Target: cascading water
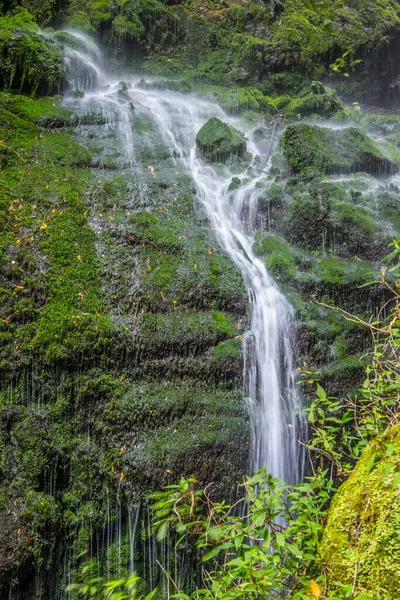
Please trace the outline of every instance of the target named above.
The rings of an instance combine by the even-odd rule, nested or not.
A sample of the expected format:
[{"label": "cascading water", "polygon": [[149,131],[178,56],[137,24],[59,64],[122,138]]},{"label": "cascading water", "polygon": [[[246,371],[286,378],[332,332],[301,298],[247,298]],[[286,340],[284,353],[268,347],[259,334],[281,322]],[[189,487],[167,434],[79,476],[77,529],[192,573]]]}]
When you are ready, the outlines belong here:
[{"label": "cascading water", "polygon": [[[146,93],[146,105],[158,121],[160,129],[168,140],[173,154],[178,155],[196,184],[198,196],[206,210],[217,239],[240,271],[249,295],[250,307],[250,330],[244,335],[244,372],[245,392],[252,430],[252,447],[251,460],[253,468],[267,467],[268,472],[288,482],[298,481],[301,476],[297,424],[300,405],[296,384],[292,350],[294,327],[293,311],[269,274],[263,261],[256,256],[253,249],[258,202],[260,195],[258,183],[265,179],[264,169],[257,171],[254,164],[240,174],[248,181],[235,190],[230,190],[232,174],[228,167],[223,174],[218,174],[212,166],[205,164],[196,151],[195,142],[196,133],[207,119],[216,116],[240,128],[240,123],[230,118],[216,105],[196,98],[170,93],[151,91]],[[260,154],[251,132],[247,132],[249,149],[254,155]]]},{"label": "cascading water", "polygon": [[[195,143],[196,133],[208,118],[217,117],[242,129],[240,121],[226,115],[218,105],[198,97],[160,90],[147,86],[141,90],[137,80],[128,80],[123,86],[111,78],[102,89],[93,90],[92,81],[84,98],[77,100],[82,111],[102,111],[109,127],[113,127],[118,133],[122,159],[127,164],[135,164],[135,147],[131,121],[133,113],[144,112],[157,124],[160,134],[169,147],[178,168],[190,175],[195,183],[199,200],[205,209],[218,242],[227,253],[240,272],[248,292],[250,308],[250,328],[243,337],[244,359],[244,386],[252,433],[251,467],[255,469],[265,466],[270,474],[291,483],[301,480],[302,468],[299,423],[300,402],[297,389],[293,354],[294,332],[294,318],[292,309],[268,272],[264,263],[255,253],[254,246],[261,183],[265,183],[268,170],[268,155],[261,159],[262,168],[255,161],[236,176],[244,178],[238,189],[231,189],[232,173],[228,167],[218,171],[199,157]],[[247,131],[248,150],[255,156],[263,153],[252,131]],[[86,60],[92,69],[94,52],[92,47]],[[265,141],[269,151],[273,142],[271,138]],[[102,72],[102,68],[96,67],[97,72]]]},{"label": "cascading water", "polygon": [[63,32],[69,35],[74,42],[73,45],[66,44],[64,48],[64,57],[67,75],[68,88],[74,91],[95,90],[100,84],[106,84],[107,78],[102,68],[99,64],[101,60],[101,54],[99,49],[92,39],[81,32],[66,30]]}]

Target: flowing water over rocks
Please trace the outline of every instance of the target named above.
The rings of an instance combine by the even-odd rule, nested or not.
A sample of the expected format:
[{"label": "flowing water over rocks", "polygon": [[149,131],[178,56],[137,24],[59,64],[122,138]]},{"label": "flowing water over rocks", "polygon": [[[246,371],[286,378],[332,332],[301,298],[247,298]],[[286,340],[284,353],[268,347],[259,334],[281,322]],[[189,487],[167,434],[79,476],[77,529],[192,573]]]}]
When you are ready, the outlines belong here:
[{"label": "flowing water over rocks", "polygon": [[[84,97],[66,101],[83,115],[100,112],[105,116],[106,126],[116,132],[120,148],[119,165],[135,166],[136,157],[134,120],[139,115],[155,123],[164,142],[169,149],[178,171],[184,171],[193,179],[201,205],[206,213],[217,241],[226,252],[242,275],[248,294],[250,309],[250,328],[243,337],[244,365],[244,392],[252,430],[251,467],[256,469],[265,466],[272,475],[292,483],[301,480],[302,464],[299,440],[302,436],[299,395],[297,389],[293,352],[295,333],[295,323],[292,309],[268,272],[264,262],[255,255],[253,247],[258,207],[260,181],[267,179],[269,152],[274,142],[274,128],[271,139],[258,140],[251,129],[246,131],[247,146],[253,157],[246,163],[234,164],[235,176],[243,179],[238,186],[231,185],[233,170],[220,164],[215,167],[204,162],[196,149],[195,139],[198,131],[209,118],[216,117],[243,130],[243,123],[226,115],[216,103],[197,97],[158,89],[132,78],[122,82],[110,79],[94,91],[91,79]],[[93,64],[93,50],[87,60],[90,69]],[[73,68],[73,64],[67,62],[67,68]],[[145,185],[140,193],[146,194]]]}]

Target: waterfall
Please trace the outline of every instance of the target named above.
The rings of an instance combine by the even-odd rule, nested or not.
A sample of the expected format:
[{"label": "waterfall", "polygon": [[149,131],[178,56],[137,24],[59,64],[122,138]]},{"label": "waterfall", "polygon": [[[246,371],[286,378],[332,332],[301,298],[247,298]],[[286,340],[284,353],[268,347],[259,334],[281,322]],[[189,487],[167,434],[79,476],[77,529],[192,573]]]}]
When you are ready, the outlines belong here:
[{"label": "waterfall", "polygon": [[[294,356],[295,324],[293,310],[269,273],[263,260],[257,256],[254,249],[256,225],[261,182],[265,183],[269,167],[268,156],[274,143],[275,126],[270,139],[264,140],[264,155],[257,136],[237,118],[226,115],[216,103],[191,95],[157,89],[148,85],[141,89],[138,80],[130,78],[124,84],[110,78],[102,89],[93,89],[92,81],[87,84],[85,97],[72,100],[78,110],[101,110],[106,118],[108,127],[114,127],[118,133],[122,161],[130,165],[135,164],[135,146],[132,119],[136,112],[145,113],[156,123],[161,136],[168,147],[178,170],[186,172],[194,181],[199,201],[206,212],[217,241],[240,271],[248,294],[250,310],[250,327],[243,337],[244,367],[244,393],[251,425],[251,468],[256,469],[266,466],[269,473],[291,484],[301,479],[302,470],[300,445],[297,441],[301,435],[300,401],[297,386]],[[234,174],[243,180],[238,189],[230,189],[232,174],[229,168],[217,169],[203,161],[196,150],[195,139],[197,131],[210,117],[217,117],[245,131],[248,149],[254,157],[261,155],[261,162],[254,159],[251,165]],[[92,67],[95,54],[92,49],[87,55],[88,66]],[[96,66],[95,71],[103,73],[101,68]]]}]

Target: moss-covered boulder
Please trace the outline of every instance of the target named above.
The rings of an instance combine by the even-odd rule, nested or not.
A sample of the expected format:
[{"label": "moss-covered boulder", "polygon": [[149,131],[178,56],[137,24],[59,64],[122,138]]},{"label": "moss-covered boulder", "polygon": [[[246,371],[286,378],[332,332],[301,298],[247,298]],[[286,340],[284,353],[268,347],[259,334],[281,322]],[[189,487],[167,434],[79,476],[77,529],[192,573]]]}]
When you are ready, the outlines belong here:
[{"label": "moss-covered boulder", "polygon": [[310,86],[306,88],[295,98],[287,105],[284,111],[285,117],[289,119],[297,118],[302,118],[312,116],[317,116],[329,119],[335,116],[337,117],[346,114],[346,109],[334,90],[317,81],[313,81]]},{"label": "moss-covered boulder", "polygon": [[323,539],[321,548],[323,565],[326,570],[328,580],[326,592],[327,596],[335,595],[337,583],[346,584],[353,584],[353,595],[368,594],[375,598],[383,598],[387,600],[395,600],[399,599],[400,579],[400,470],[400,424],[397,424],[374,442],[365,450],[354,472],[339,489],[333,501]]},{"label": "moss-covered boulder", "polygon": [[204,157],[211,162],[224,162],[233,156],[242,157],[246,151],[246,144],[243,134],[233,127],[216,118],[210,118],[197,133],[196,140],[196,144]]},{"label": "moss-covered boulder", "polygon": [[48,94],[59,90],[65,74],[65,67],[61,50],[51,38],[42,34],[32,15],[23,8],[19,8],[13,13],[0,18],[0,86],[7,89],[11,89],[33,94],[37,93]]},{"label": "moss-covered boulder", "polygon": [[364,132],[354,127],[336,130],[307,124],[300,124],[287,127],[281,139],[281,147],[291,169],[302,179],[310,179],[314,177],[329,174],[349,174],[359,172],[364,172],[377,176],[383,177],[395,174],[399,170],[400,160],[400,154],[392,145],[386,142],[380,145],[374,141]]}]

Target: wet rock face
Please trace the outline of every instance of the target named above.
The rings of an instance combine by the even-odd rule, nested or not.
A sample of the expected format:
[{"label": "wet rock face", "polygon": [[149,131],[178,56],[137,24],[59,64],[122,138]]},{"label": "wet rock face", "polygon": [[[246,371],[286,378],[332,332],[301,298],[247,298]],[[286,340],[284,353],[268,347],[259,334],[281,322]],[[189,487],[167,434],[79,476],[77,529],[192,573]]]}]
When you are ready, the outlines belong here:
[{"label": "wet rock face", "polygon": [[400,455],[400,426],[397,424],[384,435],[366,448],[352,475],[339,489],[333,501],[321,548],[322,560],[328,575],[327,596],[335,595],[338,590],[337,584],[353,584],[353,594],[367,594],[375,598],[379,594],[386,600],[397,600],[400,587],[400,505],[398,499],[398,462]]},{"label": "wet rock face", "polygon": [[225,162],[232,156],[242,157],[246,151],[246,144],[243,134],[233,127],[216,118],[212,118],[207,121],[199,131],[196,137],[196,144],[204,158],[212,162]]},{"label": "wet rock face", "polygon": [[[0,123],[9,141],[0,154],[2,190],[8,186],[12,197],[26,199],[28,217],[37,209],[41,224],[27,223],[25,227],[39,227],[41,255],[46,255],[58,270],[50,270],[35,260],[37,245],[18,244],[3,232],[11,231],[14,217],[8,197],[0,198],[0,231],[9,244],[1,256],[0,292],[4,320],[11,312],[19,317],[0,323],[0,377],[6,397],[14,377],[22,383],[8,405],[0,403],[0,509],[7,511],[0,514],[0,598],[7,598],[15,580],[19,600],[53,600],[62,586],[65,559],[75,567],[79,559],[69,554],[69,540],[80,538],[77,553],[90,546],[93,531],[103,536],[104,522],[117,523],[120,515],[117,497],[125,504],[141,500],[152,491],[195,472],[202,486],[214,481],[216,492],[226,497],[246,469],[248,426],[241,388],[242,358],[240,335],[245,327],[246,298],[241,277],[210,236],[208,222],[195,211],[193,185],[188,176],[175,166],[154,119],[140,105],[131,112],[138,160],[133,169],[118,156],[119,138],[103,123],[100,113],[82,113],[73,118],[54,97],[40,100],[0,93]],[[66,274],[70,267],[86,291],[80,295]],[[96,298],[96,315],[82,308],[88,298]],[[80,124],[76,131],[82,145],[61,128]],[[14,150],[24,158],[19,177],[14,177],[16,163],[20,160]],[[33,338],[41,346],[32,357],[30,344]],[[35,125],[61,125],[50,132]],[[50,313],[55,317],[58,334],[53,334]],[[62,396],[52,373],[64,383]],[[31,384],[25,385],[25,368],[31,373]],[[51,219],[41,230],[40,226],[50,213]],[[60,292],[63,306],[46,303],[57,302]],[[42,395],[39,407],[35,393]],[[129,519],[123,514],[124,527]]]},{"label": "wet rock face", "polygon": [[32,577],[34,571],[29,548],[32,543],[32,539],[29,534],[26,520],[19,514],[20,510],[18,506],[11,503],[12,508],[4,509],[0,512],[0,593],[5,590],[2,587],[2,582],[10,580],[18,580],[19,585],[24,586],[25,582]]},{"label": "wet rock face", "polygon": [[365,172],[375,176],[383,177],[393,175],[398,172],[400,163],[400,155],[394,147],[388,143],[380,145],[373,141],[365,132],[353,127],[340,130],[336,130],[305,124],[289,126],[281,138],[281,147],[290,167],[298,177],[304,180],[309,180],[321,175],[344,174],[350,174],[358,172]]}]

